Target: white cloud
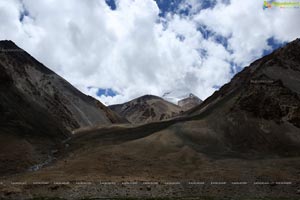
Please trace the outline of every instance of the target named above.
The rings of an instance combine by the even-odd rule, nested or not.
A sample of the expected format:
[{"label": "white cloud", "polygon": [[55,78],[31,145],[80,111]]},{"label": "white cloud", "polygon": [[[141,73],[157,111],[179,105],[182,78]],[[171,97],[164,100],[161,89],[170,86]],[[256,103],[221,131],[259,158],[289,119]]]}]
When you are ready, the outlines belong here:
[{"label": "white cloud", "polygon": [[261,55],[264,49],[268,49],[267,42],[268,38],[273,37],[280,41],[290,41],[299,37],[300,33],[299,21],[300,15],[299,9],[294,8],[284,9],[275,8],[264,10],[262,9],[263,1],[261,0],[244,1],[236,0],[231,0],[231,4],[227,5],[220,3],[215,6],[214,9],[210,9],[202,10],[194,16],[194,20],[200,24],[204,24],[217,33],[226,37],[231,36],[229,40],[229,45],[234,53],[232,57],[234,61],[241,65],[249,64],[249,62]]},{"label": "white cloud", "polygon": [[[207,97],[214,91],[214,87],[226,83],[231,77],[229,61],[234,61],[241,65],[246,65],[255,58],[261,56],[263,50],[268,48],[266,39],[273,36],[280,41],[288,41],[297,37],[300,32],[300,28],[296,25],[299,18],[299,10],[262,10],[262,0],[244,1],[232,0],[230,4],[223,4],[221,0],[214,8],[199,11],[201,7],[199,1],[191,0],[184,1],[180,8],[191,7],[192,11],[188,17],[177,13],[170,14],[164,19],[158,17],[159,9],[153,0],[117,0],[117,10],[111,10],[103,0],[47,0],[43,1],[27,0],[20,1],[16,0],[1,0],[0,5],[0,39],[11,39],[42,62],[69,81],[82,91],[96,97],[97,88],[111,88],[119,93],[114,97],[100,96],[100,100],[106,104],[120,103],[144,94],[162,95],[169,91],[175,91],[182,94],[191,92],[203,99]],[[212,38],[204,39],[202,35],[198,30],[199,25],[206,25],[210,30],[226,37],[231,36],[228,42],[231,53]],[[23,21],[19,22],[20,12],[28,10],[30,15],[24,17]],[[87,89],[90,85],[93,89]]]}]

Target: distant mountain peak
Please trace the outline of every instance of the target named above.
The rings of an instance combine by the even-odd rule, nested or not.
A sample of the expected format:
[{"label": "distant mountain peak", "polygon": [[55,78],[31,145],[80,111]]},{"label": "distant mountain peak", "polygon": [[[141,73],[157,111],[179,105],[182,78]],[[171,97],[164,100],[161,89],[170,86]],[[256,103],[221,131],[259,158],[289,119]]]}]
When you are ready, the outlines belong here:
[{"label": "distant mountain peak", "polygon": [[159,97],[154,95],[146,94],[148,95],[144,95],[140,97],[136,98],[137,99],[147,100],[152,99],[162,99]]},{"label": "distant mountain peak", "polygon": [[112,110],[116,112],[120,115],[124,117],[129,121],[134,124],[144,123],[156,121],[159,121],[171,118],[177,116],[182,110],[180,107],[174,104],[167,101],[160,97],[152,95],[145,95],[140,97],[139,97],[128,102],[122,104],[114,105],[109,106]]},{"label": "distant mountain peak", "polygon": [[185,111],[190,109],[196,106],[197,106],[202,103],[202,100],[192,93],[189,93],[186,98],[184,98],[178,101],[178,106],[179,106]]}]

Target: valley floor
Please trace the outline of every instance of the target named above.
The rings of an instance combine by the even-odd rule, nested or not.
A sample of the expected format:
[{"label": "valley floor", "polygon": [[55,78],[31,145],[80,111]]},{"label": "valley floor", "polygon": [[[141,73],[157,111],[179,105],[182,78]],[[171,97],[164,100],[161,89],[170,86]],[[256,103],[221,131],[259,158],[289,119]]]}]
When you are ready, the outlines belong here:
[{"label": "valley floor", "polygon": [[28,172],[0,178],[0,199],[31,199],[37,197],[47,197],[69,199],[93,199],[101,197],[106,198],[175,198],[185,197],[208,200],[221,199],[229,199],[246,200],[251,199],[264,200],[295,199],[300,198],[300,157],[282,157],[275,155],[263,155],[257,154],[253,157],[247,154],[239,155],[232,152],[219,155],[203,153],[194,142],[178,134],[178,128],[167,122],[138,127],[126,127],[120,126],[106,127],[95,130],[84,130],[67,142],[65,151],[49,165],[35,172]]}]

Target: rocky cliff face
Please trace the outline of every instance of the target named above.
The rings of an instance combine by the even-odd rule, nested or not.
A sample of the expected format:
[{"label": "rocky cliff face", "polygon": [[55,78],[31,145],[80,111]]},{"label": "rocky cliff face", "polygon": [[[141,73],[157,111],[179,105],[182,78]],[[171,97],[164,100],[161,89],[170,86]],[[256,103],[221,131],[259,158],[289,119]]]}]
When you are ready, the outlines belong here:
[{"label": "rocky cliff face", "polygon": [[72,130],[76,128],[97,124],[107,124],[123,122],[123,119],[106,107],[100,102],[89,96],[84,95],[65,80],[46,67],[10,41],[0,41],[0,47],[1,51],[0,56],[0,63],[4,68],[7,74],[12,80],[16,88],[26,96],[26,97],[31,99],[50,113],[68,129]]},{"label": "rocky cliff face", "polygon": [[127,119],[130,122],[136,124],[141,123],[145,123],[150,122],[159,121],[171,118],[176,116],[183,110],[178,106],[176,105],[166,101],[163,99],[159,97],[151,95],[146,95],[144,96],[143,96],[123,104],[109,106],[111,109]]}]

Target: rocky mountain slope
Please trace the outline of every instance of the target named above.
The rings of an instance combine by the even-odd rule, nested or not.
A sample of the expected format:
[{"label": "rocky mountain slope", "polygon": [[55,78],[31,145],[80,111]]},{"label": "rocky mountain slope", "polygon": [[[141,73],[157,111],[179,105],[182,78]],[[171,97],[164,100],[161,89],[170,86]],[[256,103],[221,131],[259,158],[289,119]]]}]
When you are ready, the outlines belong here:
[{"label": "rocky mountain slope", "polygon": [[124,120],[101,103],[93,98],[85,95],[72,86],[72,85],[36,60],[27,53],[18,47],[11,41],[0,41],[0,47],[1,51],[0,56],[0,63],[4,68],[8,76],[12,79],[15,86],[26,97],[31,99],[49,112],[69,130],[72,130],[76,128],[98,124],[107,124],[123,122]]},{"label": "rocky mountain slope", "polygon": [[63,146],[62,142],[70,137],[70,131],[76,128],[92,125],[117,123],[125,121],[125,120],[96,100],[91,97],[84,95],[63,79],[40,63],[24,51],[16,46],[12,41],[0,41],[0,146],[0,176],[7,174],[12,174],[25,171],[31,168],[51,161],[54,157],[53,152],[58,152]]},{"label": "rocky mountain slope", "polygon": [[0,176],[8,174],[12,174],[28,170],[32,166],[48,159],[52,151],[60,148],[62,141],[70,137],[70,133],[45,109],[31,99],[24,95],[14,84],[12,78],[8,75],[4,67],[0,62],[0,142]]},{"label": "rocky mountain slope", "polygon": [[109,108],[116,112],[117,113],[121,116],[125,117],[128,121],[134,124],[145,123],[164,120],[167,119],[177,116],[182,110],[180,107],[167,101],[159,97],[151,95],[146,95],[141,97],[140,97],[131,101],[121,104],[109,106]]},{"label": "rocky mountain slope", "polygon": [[[195,120],[178,125],[182,127],[184,132],[189,132],[191,138],[195,137],[201,140],[202,136],[215,144],[213,145],[204,144],[207,151],[211,148],[215,151],[229,152],[263,152],[272,154],[289,155],[299,155],[300,137],[299,121],[300,116],[300,40],[298,39],[277,50],[271,54],[256,61],[236,75],[231,81],[216,92],[199,106],[191,110],[188,115]],[[198,127],[198,130],[188,131],[192,127]]]}]

